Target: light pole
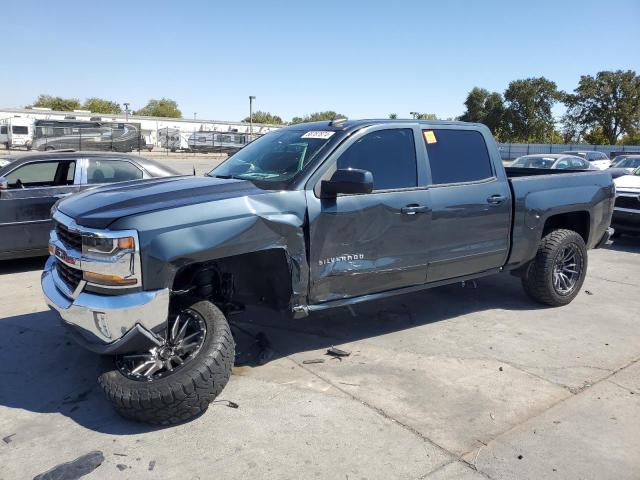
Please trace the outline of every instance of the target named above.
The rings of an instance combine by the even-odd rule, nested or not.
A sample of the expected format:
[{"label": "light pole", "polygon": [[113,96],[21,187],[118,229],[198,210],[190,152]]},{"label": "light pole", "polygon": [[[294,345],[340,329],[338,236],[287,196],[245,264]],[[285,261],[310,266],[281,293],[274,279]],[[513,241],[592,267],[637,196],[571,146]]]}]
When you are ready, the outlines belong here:
[{"label": "light pole", "polygon": [[129,110],[129,106],[130,104],[125,102],[123,104],[125,108],[125,121],[128,121]]},{"label": "light pole", "polygon": [[252,130],[252,121],[253,123],[252,115],[252,107],[253,101],[257,97],[249,95],[249,107],[250,113],[249,118],[250,122],[249,135],[249,140],[248,138],[249,142],[251,138],[253,133]]}]

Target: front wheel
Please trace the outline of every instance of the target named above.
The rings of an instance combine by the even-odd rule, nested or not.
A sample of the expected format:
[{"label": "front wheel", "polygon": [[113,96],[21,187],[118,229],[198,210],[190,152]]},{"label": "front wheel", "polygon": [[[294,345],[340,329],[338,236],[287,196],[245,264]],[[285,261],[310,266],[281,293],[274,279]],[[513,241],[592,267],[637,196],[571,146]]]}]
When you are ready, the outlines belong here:
[{"label": "front wheel", "polygon": [[570,303],[578,294],[586,276],[587,266],[587,250],[583,239],[576,231],[560,229],[549,233],[542,239],[536,256],[530,263],[522,280],[523,286],[527,294],[536,301],[551,306],[561,306]]},{"label": "front wheel", "polygon": [[209,301],[199,301],[182,310],[168,325],[163,344],[148,351],[118,356],[111,360],[110,366],[97,380],[118,413],[127,418],[152,424],[165,425],[180,423],[203,413],[226,385],[229,379],[235,356],[235,346],[228,322],[222,312]]}]

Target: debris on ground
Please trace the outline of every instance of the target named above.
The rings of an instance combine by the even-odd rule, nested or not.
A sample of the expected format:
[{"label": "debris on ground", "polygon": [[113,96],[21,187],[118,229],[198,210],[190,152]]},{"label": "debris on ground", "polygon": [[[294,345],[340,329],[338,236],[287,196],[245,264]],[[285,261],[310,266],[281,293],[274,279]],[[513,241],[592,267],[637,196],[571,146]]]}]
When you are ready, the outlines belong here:
[{"label": "debris on ground", "polygon": [[340,359],[343,357],[347,357],[352,353],[347,351],[346,351],[333,346],[326,350],[326,355],[332,356],[332,357]]},{"label": "debris on ground", "polygon": [[104,460],[104,454],[100,451],[94,451],[77,458],[72,461],[58,465],[44,473],[37,475],[33,480],[72,480],[80,478],[88,474],[100,466]]},{"label": "debris on ground", "polygon": [[503,371],[503,367],[501,365],[499,368],[499,371]]},{"label": "debris on ground", "polygon": [[116,467],[121,471],[123,471],[129,468],[127,465],[121,464],[117,464]]},{"label": "debris on ground", "polygon": [[589,290],[585,290],[585,294],[589,295],[593,295],[593,293]]},{"label": "debris on ground", "polygon": [[235,409],[239,408],[239,404],[235,402],[228,400],[216,400],[211,403],[221,403],[230,408],[234,408]]},{"label": "debris on ground", "polygon": [[128,456],[127,454],[119,453],[114,453],[115,456],[127,457]]},{"label": "debris on ground", "polygon": [[155,468],[156,462],[155,460],[151,460],[149,463],[148,467],[148,471],[152,471]]},{"label": "debris on ground", "polygon": [[8,444],[12,442],[12,436],[13,438],[16,434],[14,433],[12,434],[11,434],[2,438],[2,441],[6,444]]},{"label": "debris on ground", "polygon": [[316,359],[311,359],[305,360],[301,363],[306,364],[314,364],[323,363],[326,361],[323,359],[318,358]]},{"label": "debris on ground", "polygon": [[74,396],[68,395],[62,402],[62,404],[73,404],[81,402],[86,401],[88,396],[91,392],[91,389],[89,389],[82,392],[81,392]]}]

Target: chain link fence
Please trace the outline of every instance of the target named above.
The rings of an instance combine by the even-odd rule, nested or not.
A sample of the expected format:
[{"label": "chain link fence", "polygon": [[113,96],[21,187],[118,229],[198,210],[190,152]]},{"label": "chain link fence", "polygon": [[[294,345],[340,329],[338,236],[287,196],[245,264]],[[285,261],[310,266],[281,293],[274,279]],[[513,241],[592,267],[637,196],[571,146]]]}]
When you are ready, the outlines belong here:
[{"label": "chain link fence", "polygon": [[535,154],[546,154],[561,153],[569,151],[595,151],[604,152],[610,158],[618,154],[627,153],[640,153],[640,145],[602,145],[580,144],[529,144],[507,143],[499,143],[498,146],[502,160],[509,161],[524,155]]}]

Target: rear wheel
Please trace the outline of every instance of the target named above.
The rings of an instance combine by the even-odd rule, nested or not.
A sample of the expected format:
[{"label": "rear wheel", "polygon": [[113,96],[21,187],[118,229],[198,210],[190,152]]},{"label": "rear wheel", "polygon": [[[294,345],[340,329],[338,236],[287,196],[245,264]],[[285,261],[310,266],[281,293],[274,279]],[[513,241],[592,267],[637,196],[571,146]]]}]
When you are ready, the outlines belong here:
[{"label": "rear wheel", "polygon": [[99,378],[99,383],[116,410],[125,417],[147,423],[165,425],[180,423],[203,413],[228,382],[233,364],[235,346],[227,320],[221,311],[209,301],[199,301],[184,309],[171,321],[165,334],[163,344],[148,351],[118,356],[110,360],[110,365]]},{"label": "rear wheel", "polygon": [[568,304],[577,296],[584,281],[587,268],[587,250],[583,239],[576,231],[560,229],[549,233],[542,239],[536,256],[529,265],[522,280],[523,286],[528,295],[535,300],[541,303],[552,306],[559,306]]}]

